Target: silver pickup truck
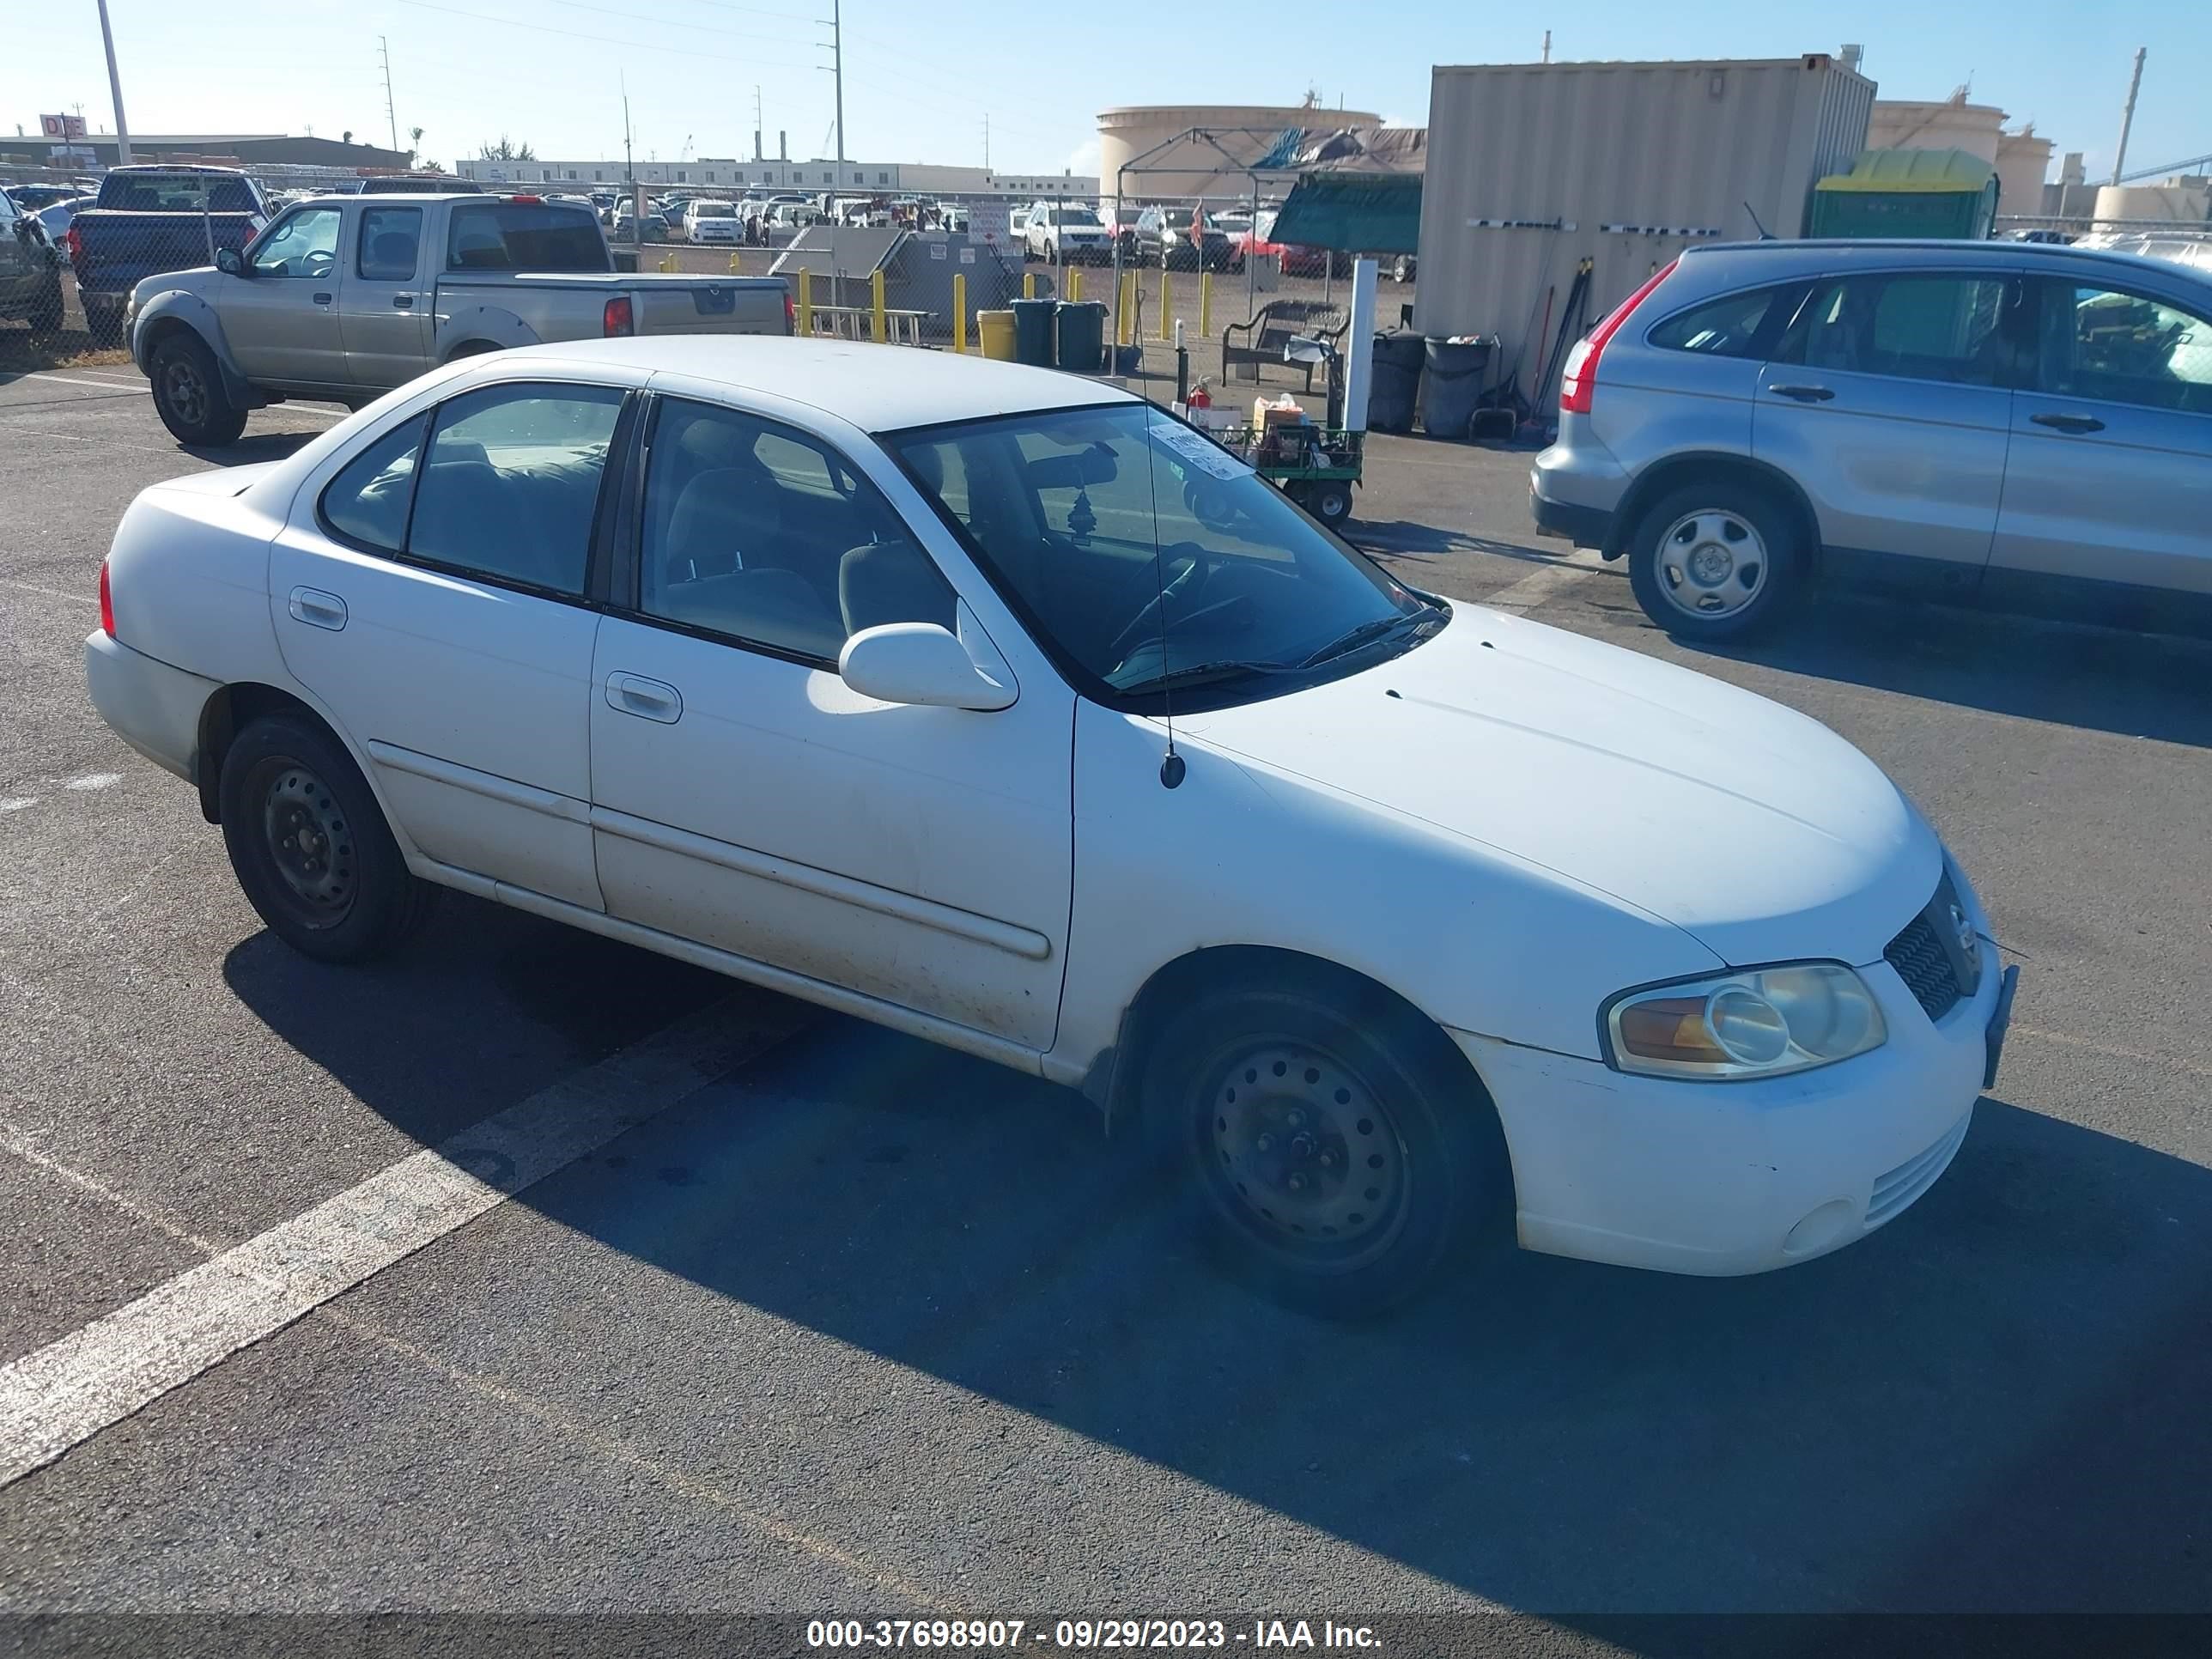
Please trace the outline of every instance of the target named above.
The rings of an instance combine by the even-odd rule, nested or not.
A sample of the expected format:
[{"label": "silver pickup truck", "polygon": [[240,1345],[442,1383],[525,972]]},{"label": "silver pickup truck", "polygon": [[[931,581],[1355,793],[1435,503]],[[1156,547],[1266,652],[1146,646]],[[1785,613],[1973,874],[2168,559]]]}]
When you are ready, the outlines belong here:
[{"label": "silver pickup truck", "polygon": [[301,202],[276,218],[241,252],[219,251],[215,266],[150,276],[134,289],[126,320],[132,357],[149,379],[158,414],[175,437],[191,445],[225,445],[240,435],[248,410],[295,397],[362,405],[425,371],[460,356],[514,346],[629,334],[789,332],[793,322],[781,279],[619,271],[590,208],[519,195],[330,196]]}]

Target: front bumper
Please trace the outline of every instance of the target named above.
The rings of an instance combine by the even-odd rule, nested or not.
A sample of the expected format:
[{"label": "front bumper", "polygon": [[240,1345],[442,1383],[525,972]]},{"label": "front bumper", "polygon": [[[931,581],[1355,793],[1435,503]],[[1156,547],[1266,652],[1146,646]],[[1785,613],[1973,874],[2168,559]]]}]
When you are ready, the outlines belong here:
[{"label": "front bumper", "polygon": [[85,670],[89,696],[100,717],[131,749],[186,781],[194,781],[200,717],[217,684],[132,649],[96,629],[85,642]]},{"label": "front bumper", "polygon": [[1884,1047],[1845,1062],[1794,1076],[1745,1083],[1699,1083],[1628,1075],[1592,1061],[1452,1031],[1487,1086],[1501,1118],[1513,1165],[1519,1241],[1528,1250],[1704,1276],[1754,1273],[1827,1255],[1894,1218],[1934,1184],[1961,1144],[1991,1055],[1988,1035],[2006,981],[1990,950],[1977,993],[1932,1024],[1887,962],[1859,969],[1881,1005],[1891,1034]]}]

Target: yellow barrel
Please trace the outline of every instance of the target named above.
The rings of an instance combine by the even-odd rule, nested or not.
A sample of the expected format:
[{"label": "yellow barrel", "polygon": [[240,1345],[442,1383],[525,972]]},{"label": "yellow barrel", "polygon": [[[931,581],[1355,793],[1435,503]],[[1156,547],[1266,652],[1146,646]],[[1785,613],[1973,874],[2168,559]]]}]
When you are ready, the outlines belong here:
[{"label": "yellow barrel", "polygon": [[978,310],[975,313],[978,341],[981,355],[988,359],[1012,362],[1016,358],[1014,313],[1008,310]]}]

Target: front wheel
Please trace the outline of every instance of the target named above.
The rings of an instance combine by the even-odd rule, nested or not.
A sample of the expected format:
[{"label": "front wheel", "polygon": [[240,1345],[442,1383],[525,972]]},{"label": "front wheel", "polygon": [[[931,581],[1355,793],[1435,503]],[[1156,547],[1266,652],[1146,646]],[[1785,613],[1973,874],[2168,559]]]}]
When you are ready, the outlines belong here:
[{"label": "front wheel", "polygon": [[1143,1104],[1150,1146],[1212,1248],[1277,1297],[1311,1310],[1348,1318],[1378,1313],[1416,1294],[1497,1205],[1504,1163],[1480,1087],[1442,1066],[1401,1007],[1355,1007],[1313,989],[1229,986],[1193,999],[1171,1018],[1146,1057]]},{"label": "front wheel", "polygon": [[152,392],[157,412],[166,428],[182,443],[193,446],[222,446],[236,441],[246,427],[246,411],[230,400],[212,353],[195,335],[180,331],[172,333],[155,348],[149,365]]},{"label": "front wheel", "polygon": [[1765,490],[1724,478],[1672,489],[1646,510],[1632,535],[1628,557],[1632,587],[1641,607],[1656,625],[1685,641],[1717,643],[1748,637],[1776,623],[1797,596],[1807,550],[1793,518]]}]

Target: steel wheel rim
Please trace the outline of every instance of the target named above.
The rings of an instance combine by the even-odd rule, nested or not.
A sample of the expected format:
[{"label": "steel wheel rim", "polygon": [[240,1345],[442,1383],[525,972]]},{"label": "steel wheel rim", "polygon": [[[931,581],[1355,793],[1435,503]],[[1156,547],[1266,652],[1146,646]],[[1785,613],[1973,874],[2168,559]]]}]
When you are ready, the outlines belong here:
[{"label": "steel wheel rim", "polygon": [[317,774],[296,763],[279,763],[264,795],[262,823],[264,850],[301,918],[316,927],[335,926],[349,914],[360,886],[356,842],[343,806]]},{"label": "steel wheel rim", "polygon": [[163,368],[163,386],[168,404],[180,422],[188,426],[203,423],[207,416],[208,392],[203,378],[191,362],[182,358],[171,361]]},{"label": "steel wheel rim", "polygon": [[1771,561],[1761,534],[1745,516],[1727,509],[1705,507],[1680,516],[1659,538],[1655,556],[1658,586],[1672,606],[1687,617],[1706,620],[1735,615],[1756,601],[1768,582]]},{"label": "steel wheel rim", "polygon": [[1389,1109],[1353,1069],[1315,1043],[1276,1039],[1246,1046],[1206,1069],[1194,1125],[1209,1196],[1231,1222],[1264,1249],[1306,1265],[1350,1269],[1387,1250],[1405,1224],[1410,1190],[1408,1162],[1402,1137]]}]

